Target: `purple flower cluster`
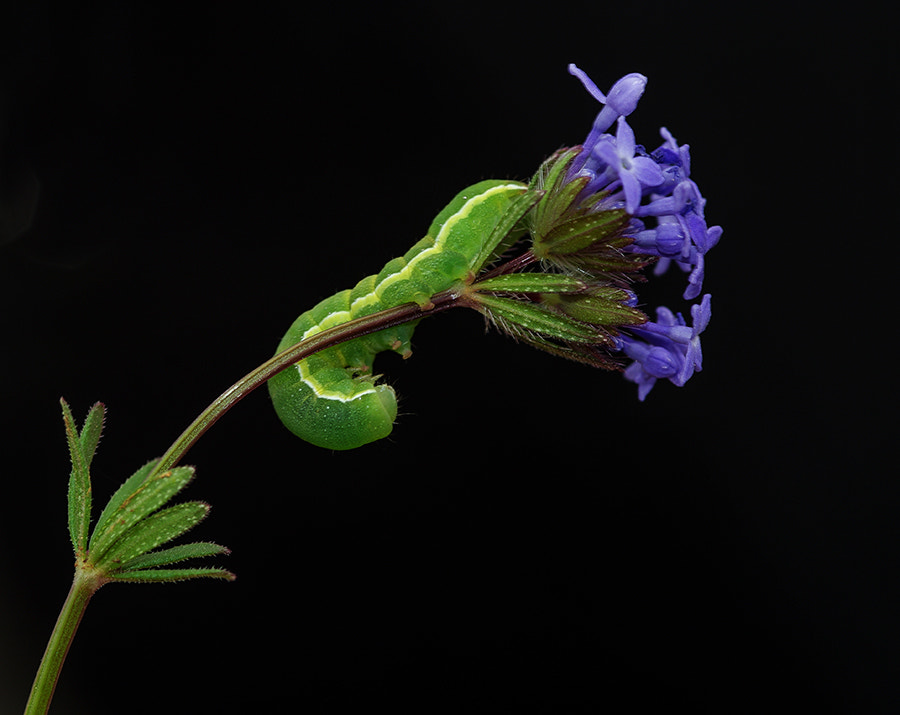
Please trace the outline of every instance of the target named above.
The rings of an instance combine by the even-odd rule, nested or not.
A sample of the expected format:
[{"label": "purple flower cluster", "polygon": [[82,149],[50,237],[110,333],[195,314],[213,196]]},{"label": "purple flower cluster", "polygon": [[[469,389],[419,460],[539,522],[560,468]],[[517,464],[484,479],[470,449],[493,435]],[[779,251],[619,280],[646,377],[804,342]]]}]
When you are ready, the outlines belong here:
[{"label": "purple flower cluster", "polygon": [[683,386],[694,372],[702,370],[702,352],[699,337],[708,324],[711,314],[711,294],[706,294],[700,303],[691,306],[692,327],[687,326],[681,314],[674,314],[666,307],[657,307],[657,320],[630,328],[619,336],[619,348],[634,361],[624,370],[625,377],[637,384],[639,400],[644,399],[659,378],[669,379],[676,386]]},{"label": "purple flower cluster", "polygon": [[[570,178],[588,177],[584,196],[602,194],[597,210],[624,209],[631,218],[626,233],[633,241],[625,250],[635,254],[654,256],[658,259],[654,274],[661,275],[673,262],[688,274],[688,284],[683,296],[687,301],[700,297],[705,271],[705,255],[719,240],[722,230],[719,226],[708,227],[704,215],[705,200],[690,175],[689,146],[678,144],[667,128],[660,129],[664,142],[651,153],[635,143],[634,133],[625,118],[634,111],[646,85],[646,76],[634,73],[621,78],[605,96],[582,70],[571,64],[568,69],[603,106],[570,169]],[[690,309],[694,327],[687,326],[684,318],[665,307],[657,308],[657,319],[638,326],[623,327],[617,341],[618,349],[634,361],[625,370],[625,377],[637,383],[639,399],[643,400],[658,379],[667,379],[680,387],[703,365],[699,337],[711,318],[710,297],[709,293]],[[615,136],[606,132],[616,124]]]}]

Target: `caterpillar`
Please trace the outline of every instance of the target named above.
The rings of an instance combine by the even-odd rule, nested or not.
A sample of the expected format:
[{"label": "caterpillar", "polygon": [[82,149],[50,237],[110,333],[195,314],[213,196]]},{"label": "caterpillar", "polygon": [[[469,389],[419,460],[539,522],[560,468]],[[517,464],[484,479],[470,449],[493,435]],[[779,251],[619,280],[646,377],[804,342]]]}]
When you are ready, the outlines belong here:
[{"label": "caterpillar", "polygon": [[[492,258],[505,234],[495,231],[515,200],[527,190],[525,183],[488,179],[464,189],[436,216],[426,235],[401,257],[389,261],[379,273],[360,280],[354,288],[335,293],[298,317],[281,340],[277,353],[317,333],[353,319],[407,303],[429,304],[431,296],[453,287]],[[270,396],[280,420],[293,434],[317,446],[335,450],[352,449],[390,435],[398,411],[393,387],[379,382],[371,370],[376,354],[391,350],[407,358],[411,353],[411,339],[417,320],[360,337],[326,349],[300,361],[273,377],[268,383]]]}]

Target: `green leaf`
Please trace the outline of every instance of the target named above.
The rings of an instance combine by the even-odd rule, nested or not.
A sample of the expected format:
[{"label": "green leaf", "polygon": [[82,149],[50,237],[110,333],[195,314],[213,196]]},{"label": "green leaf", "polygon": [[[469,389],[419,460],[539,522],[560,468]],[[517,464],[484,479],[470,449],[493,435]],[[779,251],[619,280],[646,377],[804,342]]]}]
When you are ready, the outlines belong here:
[{"label": "green leaf", "polygon": [[150,474],[158,463],[159,460],[152,460],[141,467],[118,488],[102,511],[94,527],[89,546],[90,551],[95,551],[99,540],[99,534],[104,532],[108,527],[113,516],[127,497],[137,490]]},{"label": "green leaf", "polygon": [[86,418],[80,433],[80,440],[82,451],[87,467],[89,468],[94,456],[101,437],[104,424],[105,414],[105,407],[102,403],[98,402],[93,405]]},{"label": "green leaf", "polygon": [[[89,470],[90,459],[86,459],[80,435],[69,405],[61,397],[60,402],[62,409],[66,435],[72,467],[68,487],[68,524],[71,542],[77,558],[84,554],[88,536],[91,510],[91,486]],[[96,412],[97,404],[85,420],[93,424],[97,421],[90,418]],[[97,440],[99,440],[99,430],[91,426],[90,434],[97,430]],[[102,406],[100,421],[102,426]]]},{"label": "green leaf", "polygon": [[153,569],[142,571],[123,571],[111,575],[110,579],[114,581],[144,583],[159,583],[174,582],[200,578],[217,578],[232,581],[236,578],[234,574],[224,569],[212,568],[186,568],[184,569]]},{"label": "green leaf", "polygon": [[159,463],[158,458],[148,462],[128,478],[109,499],[94,527],[94,532],[91,536],[90,550],[95,550],[97,543],[98,535],[107,528],[116,511],[128,497],[132,495]]},{"label": "green leaf", "polygon": [[163,505],[189,483],[195,471],[192,467],[178,467],[159,473],[154,472],[154,463],[149,463],[137,471],[113,496],[101,515],[90,541],[90,558],[95,564],[118,539],[133,526]]},{"label": "green leaf", "polygon": [[110,547],[106,553],[99,558],[92,557],[93,564],[97,569],[109,571],[126,567],[129,561],[183,534],[205,518],[209,511],[209,505],[202,502],[188,502],[170,507],[148,516],[130,526]]},{"label": "green leaf", "polygon": [[563,293],[580,292],[586,288],[586,283],[573,276],[559,274],[537,273],[510,273],[483,280],[475,283],[472,288],[481,291],[520,293]]},{"label": "green leaf", "polygon": [[209,542],[197,542],[178,545],[165,549],[151,552],[135,557],[123,565],[122,569],[127,571],[151,568],[178,563],[190,559],[207,557],[222,554],[228,555],[231,551],[223,546]]}]

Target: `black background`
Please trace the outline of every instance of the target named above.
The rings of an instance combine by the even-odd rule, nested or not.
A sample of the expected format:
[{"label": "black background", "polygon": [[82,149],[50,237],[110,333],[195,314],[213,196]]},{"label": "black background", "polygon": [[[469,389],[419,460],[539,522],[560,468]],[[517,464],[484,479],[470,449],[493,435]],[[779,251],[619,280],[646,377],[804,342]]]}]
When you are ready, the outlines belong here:
[{"label": "black background", "polygon": [[[35,1],[11,6],[0,24],[0,175],[4,233],[0,237],[2,495],[0,499],[0,712],[19,712],[69,582],[72,558],[65,524],[67,456],[57,400],[64,395],[80,419],[96,399],[108,404],[108,427],[93,469],[95,501],[101,502],[142,462],[159,454],[215,395],[269,356],[295,315],[407,250],[455,191],[485,177],[527,178],[550,151],[582,140],[598,107],[565,68],[576,61],[605,89],[626,72],[642,71],[651,81],[632,123],[639,141],[655,147],[662,124],[692,148],[693,175],[707,198],[707,218],[726,232],[708,258],[706,289],[713,293],[713,320],[704,338],[705,369],[683,389],[659,383],[643,405],[622,377],[563,362],[485,331],[478,315],[456,310],[419,326],[411,361],[383,357],[381,367],[401,395],[401,415],[391,438],[351,453],[329,453],[303,444],[282,428],[261,390],[225,417],[188,455],[199,476],[185,494],[213,503],[213,514],[193,535],[229,545],[237,582],[105,587],[91,602],[56,691],[54,713],[247,712],[520,712],[756,712],[773,707],[810,712],[895,712],[899,705],[897,466],[887,460],[889,383],[896,359],[890,340],[897,153],[888,106],[897,96],[897,55],[879,16],[860,2],[830,9],[815,4],[592,3],[327,6],[312,12],[296,3],[194,7],[105,2],[83,8]],[[682,310],[680,275],[650,286],[647,298]],[[29,231],[11,230],[38,186],[37,209]]]}]

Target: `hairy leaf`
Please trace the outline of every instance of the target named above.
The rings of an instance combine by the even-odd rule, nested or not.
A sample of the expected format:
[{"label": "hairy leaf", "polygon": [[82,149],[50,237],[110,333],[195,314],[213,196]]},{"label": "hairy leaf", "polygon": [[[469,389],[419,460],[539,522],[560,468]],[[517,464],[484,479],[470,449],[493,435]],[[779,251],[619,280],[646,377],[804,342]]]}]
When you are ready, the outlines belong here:
[{"label": "hairy leaf", "polygon": [[129,571],[168,565],[191,559],[231,553],[226,547],[210,542],[196,542],[174,546],[163,550],[145,553],[130,560],[123,565],[122,569]]},{"label": "hairy leaf", "polygon": [[204,519],[209,511],[209,505],[202,502],[188,502],[170,507],[148,516],[130,526],[109,548],[101,557],[92,559],[96,568],[106,570],[115,570],[126,567],[129,561],[179,536]]},{"label": "hairy leaf", "polygon": [[154,473],[154,463],[149,463],[137,471],[113,496],[101,515],[90,541],[90,555],[95,564],[101,558],[114,542],[138,522],[161,507],[189,483],[194,473],[193,467],[178,467],[159,473]]},{"label": "hairy leaf", "polygon": [[231,581],[235,579],[235,575],[225,569],[211,568],[186,568],[184,569],[155,569],[117,572],[109,577],[114,581],[142,583],[150,583],[157,582],[161,583],[182,581],[199,578],[217,578]]},{"label": "hairy leaf", "polygon": [[[70,475],[68,489],[68,524],[70,537],[76,556],[80,556],[84,553],[88,538],[91,509],[91,486],[89,466],[102,426],[103,408],[98,402],[87,416],[83,433],[88,438],[82,439],[71,411],[65,400],[61,398],[60,403],[62,408],[68,446],[72,468]],[[90,449],[87,457],[84,447],[86,441]]]}]

